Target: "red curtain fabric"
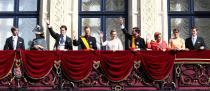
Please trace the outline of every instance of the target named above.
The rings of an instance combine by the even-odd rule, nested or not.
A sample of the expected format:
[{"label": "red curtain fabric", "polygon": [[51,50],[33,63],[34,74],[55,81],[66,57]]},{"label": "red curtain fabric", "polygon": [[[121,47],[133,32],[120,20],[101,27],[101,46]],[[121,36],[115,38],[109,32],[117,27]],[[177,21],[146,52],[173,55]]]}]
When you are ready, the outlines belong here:
[{"label": "red curtain fabric", "polygon": [[[20,51],[21,55],[22,62],[23,62],[22,66],[26,74],[30,77],[36,79],[38,79],[42,78],[48,74],[51,70],[53,66],[55,61],[61,60],[61,67],[63,72],[66,76],[72,80],[76,81],[80,81],[84,79],[89,76],[89,75],[92,71],[93,67],[93,61],[100,61],[100,66],[104,73],[107,78],[111,81],[121,81],[125,79],[129,75],[132,70],[134,63],[134,61],[138,61],[138,59],[141,59],[141,63],[148,76],[155,80],[162,80],[168,75],[172,68],[174,64],[174,54],[170,54],[169,52],[151,51],[141,51],[137,52],[127,51],[114,51],[116,52],[110,51]],[[0,68],[0,78],[4,77],[8,74],[12,67],[14,62],[15,52],[16,51],[0,51],[1,57],[0,61],[1,65]],[[202,55],[207,54],[208,50],[207,52],[202,51],[204,52],[194,53],[189,53],[183,52],[183,54],[179,53],[176,55],[179,57],[185,57],[181,55],[185,55],[194,56],[190,54],[199,55],[203,56]]]},{"label": "red curtain fabric", "polygon": [[91,73],[93,66],[92,67],[93,63],[94,59],[95,61],[95,57],[93,53],[95,52],[92,51],[66,51],[68,52],[64,52],[60,53],[63,55],[60,55],[61,63],[62,70],[67,77],[72,80],[76,81],[80,81],[84,79],[89,76],[90,72]]},{"label": "red curtain fabric", "polygon": [[1,63],[0,68],[0,79],[1,79],[5,78],[9,73],[11,69],[12,71],[12,67],[14,63],[15,53],[15,51],[0,51],[0,65]]},{"label": "red curtain fabric", "polygon": [[[176,54],[176,58],[175,62],[210,62],[210,55],[209,57],[210,51],[198,50],[196,51],[189,51],[179,52]],[[204,59],[206,60],[201,60]]]},{"label": "red curtain fabric", "polygon": [[162,80],[169,74],[173,67],[174,63],[174,54],[170,54],[169,52],[153,51],[149,52],[150,51],[145,52],[147,51],[140,51],[142,52],[138,52],[139,56],[141,59],[141,63],[145,72],[146,72],[146,76],[147,75],[153,79],[154,80]]},{"label": "red curtain fabric", "polygon": [[100,52],[101,63],[101,67],[107,78],[112,81],[120,81],[126,79],[129,74],[130,76],[130,73],[132,70],[134,62],[134,56],[130,51],[124,52],[126,51],[114,51],[116,52],[108,51],[103,51],[105,52]]},{"label": "red curtain fabric", "polygon": [[34,79],[38,79],[42,78],[47,75],[48,75],[48,74],[51,70],[53,68],[54,60],[56,59],[53,52],[49,51],[21,51],[21,55],[23,64],[23,67],[25,71],[28,76]]},{"label": "red curtain fabric", "polygon": [[207,51],[199,50],[197,51],[189,51],[177,52],[176,57],[177,58],[201,58],[210,59],[210,55],[209,57],[210,51]]}]

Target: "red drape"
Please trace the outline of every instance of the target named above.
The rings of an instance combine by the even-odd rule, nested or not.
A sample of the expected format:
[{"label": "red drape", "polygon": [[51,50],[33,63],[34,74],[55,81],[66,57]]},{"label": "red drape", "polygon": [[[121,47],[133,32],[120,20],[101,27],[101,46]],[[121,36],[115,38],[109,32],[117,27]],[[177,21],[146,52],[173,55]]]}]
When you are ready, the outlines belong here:
[{"label": "red drape", "polygon": [[38,79],[42,78],[48,74],[51,70],[52,69],[55,58],[54,53],[50,51],[21,51],[21,55],[23,63],[23,67],[25,71],[28,76],[34,79]]},{"label": "red drape", "polygon": [[7,76],[12,68],[13,64],[14,64],[15,52],[16,51],[0,51],[0,79],[2,79]]},{"label": "red drape", "polygon": [[[175,62],[210,62],[210,55],[209,57],[210,51],[199,50],[197,51],[189,51],[179,52],[176,54],[176,58]],[[201,60],[204,59],[206,60]]]},{"label": "red drape", "polygon": [[[47,75],[51,70],[55,61],[61,60],[61,67],[63,72],[66,76],[72,80],[79,81],[80,81],[88,77],[92,70],[93,66],[93,61],[101,61],[100,66],[104,73],[107,78],[112,81],[121,81],[125,79],[129,75],[132,70],[134,63],[134,61],[138,61],[137,58],[135,57],[139,57],[138,59],[141,59],[141,63],[148,76],[155,80],[162,80],[168,75],[172,68],[174,63],[174,54],[170,54],[169,52],[151,51],[141,51],[137,52],[127,51],[114,51],[116,52],[110,51],[65,51],[21,51],[21,56],[23,63],[23,68],[28,76],[32,78],[37,79],[41,78]],[[2,55],[1,54],[2,59],[0,60],[1,64],[6,64],[0,66],[0,73],[1,71],[0,78],[4,77],[8,73],[11,68],[13,64],[13,60],[15,55],[15,51],[2,51],[4,52],[0,52]],[[5,61],[7,60],[12,60],[10,61]],[[187,53],[183,53],[186,54],[187,56]]]},{"label": "red drape", "polygon": [[107,78],[112,81],[120,81],[126,79],[126,78],[130,73],[132,70],[134,62],[134,56],[130,51],[124,52],[126,51],[118,51],[114,52],[110,51],[105,51],[100,53],[101,63],[101,67]]},{"label": "red drape", "polygon": [[64,72],[64,74],[72,80],[76,81],[80,81],[87,77],[88,77],[91,72],[93,67],[92,67],[94,59],[95,58],[93,53],[95,52],[92,51],[69,51],[65,52],[62,52],[62,55],[60,55],[62,71]]},{"label": "red drape", "polygon": [[174,63],[174,55],[169,53],[169,52],[152,51],[150,51],[152,52],[141,51],[143,52],[139,52],[138,51],[139,57],[141,57],[141,63],[143,67],[143,68],[148,76],[152,78],[154,80],[162,80],[169,74],[173,67]]}]

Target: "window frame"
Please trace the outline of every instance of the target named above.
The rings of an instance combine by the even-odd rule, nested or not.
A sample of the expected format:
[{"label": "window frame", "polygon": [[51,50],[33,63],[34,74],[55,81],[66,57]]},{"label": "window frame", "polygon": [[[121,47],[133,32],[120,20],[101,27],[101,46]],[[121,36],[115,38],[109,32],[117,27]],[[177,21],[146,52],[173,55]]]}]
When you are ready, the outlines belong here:
[{"label": "window frame", "polygon": [[[13,24],[11,24],[12,26],[10,27],[14,26],[19,28],[19,19],[24,18],[36,18],[36,24],[39,24],[39,18],[40,4],[40,0],[37,0],[37,10],[35,11],[19,11],[20,4],[19,6],[19,4],[20,0],[14,0],[14,4],[13,8],[14,6],[14,11],[0,11],[0,18],[9,18],[13,19]],[[26,44],[25,42],[25,48],[26,46],[27,42]],[[29,45],[27,48],[30,47]],[[7,31],[9,30],[4,30]],[[22,37],[24,37],[23,35]]]},{"label": "window frame", "polygon": [[14,11],[1,11],[0,14],[0,18],[5,18],[3,17],[9,18],[13,18],[14,20],[13,26],[19,27],[18,26],[18,19],[21,18],[37,18],[37,24],[39,21],[39,13],[40,9],[39,4],[40,6],[40,0],[37,0],[37,11],[19,11],[19,5],[20,7],[19,2],[21,0],[14,0]]},{"label": "window frame", "polygon": [[[101,30],[104,34],[105,36],[106,34],[106,18],[113,18],[117,17],[116,18],[120,16],[124,18],[125,18],[125,26],[127,29],[128,25],[127,27],[128,17],[128,0],[124,0],[125,3],[123,4],[125,4],[124,11],[107,11],[105,10],[106,6],[105,3],[106,5],[106,0],[100,0],[101,10],[102,11],[82,11],[82,0],[79,0],[79,6],[78,4],[79,13],[78,32],[78,36],[81,36],[83,30],[82,29],[82,18],[100,18],[101,20],[101,28],[100,32]],[[125,38],[125,49],[128,49],[128,39]],[[104,50],[105,48],[106,47],[101,47],[101,50]],[[103,40],[106,40],[106,36],[105,37],[104,35]]]},{"label": "window frame", "polygon": [[[172,0],[168,0],[167,4],[169,5],[167,7],[168,11],[168,37],[169,35],[168,39],[172,38],[171,37],[171,33],[172,29],[171,28],[171,19],[174,18],[182,18],[189,17],[190,19],[189,29],[191,29],[191,27],[195,25],[195,18],[210,18],[210,11],[194,11],[194,0],[188,0],[189,10],[190,11],[170,11],[170,1]],[[191,36],[190,34],[189,36]],[[190,33],[190,30],[189,31]]]}]

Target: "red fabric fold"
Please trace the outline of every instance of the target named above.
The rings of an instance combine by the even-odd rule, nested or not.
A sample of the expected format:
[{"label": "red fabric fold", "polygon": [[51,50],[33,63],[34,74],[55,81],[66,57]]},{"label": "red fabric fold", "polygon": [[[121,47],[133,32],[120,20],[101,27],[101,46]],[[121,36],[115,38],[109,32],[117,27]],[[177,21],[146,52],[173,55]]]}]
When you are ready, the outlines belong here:
[{"label": "red fabric fold", "polygon": [[39,79],[44,77],[44,76],[48,75],[48,74],[52,69],[54,63],[55,57],[53,53],[54,52],[48,51],[21,51],[21,55],[23,63],[23,67],[25,71],[28,76],[34,79]]},{"label": "red fabric fold", "polygon": [[5,78],[9,73],[11,69],[12,71],[12,67],[14,63],[15,53],[15,51],[0,51],[0,65],[1,63],[0,68],[0,79],[1,79]]},{"label": "red fabric fold", "polygon": [[62,52],[62,55],[60,55],[61,63],[62,70],[67,77],[71,80],[78,81],[80,81],[84,79],[89,76],[89,75],[91,72],[93,67],[92,67],[94,59],[94,55],[92,51],[68,51],[66,52]]},{"label": "red fabric fold", "polygon": [[146,72],[146,74],[154,80],[161,80],[166,79],[164,78],[168,76],[168,75],[172,69],[174,64],[174,54],[170,54],[169,52],[163,52],[157,51],[147,52],[143,52],[143,51],[138,53],[141,58],[141,63],[145,72]]},{"label": "red fabric fold", "polygon": [[130,73],[132,70],[134,62],[134,55],[130,52],[117,51],[115,52],[109,51],[105,51],[100,53],[101,57],[100,55],[101,59],[101,67],[107,78],[112,81],[121,81],[127,78],[128,75],[130,75]]},{"label": "red fabric fold", "polygon": [[210,59],[210,55],[209,57],[210,51],[198,50],[196,51],[187,51],[179,52],[176,54],[176,58],[199,58],[206,59]]},{"label": "red fabric fold", "polygon": [[198,50],[196,51],[189,51],[179,52],[176,54],[176,58],[175,62],[185,62],[183,63],[187,62],[190,63],[191,61],[191,63],[195,62],[199,63],[204,62],[210,62],[210,55],[209,57],[210,51]]}]

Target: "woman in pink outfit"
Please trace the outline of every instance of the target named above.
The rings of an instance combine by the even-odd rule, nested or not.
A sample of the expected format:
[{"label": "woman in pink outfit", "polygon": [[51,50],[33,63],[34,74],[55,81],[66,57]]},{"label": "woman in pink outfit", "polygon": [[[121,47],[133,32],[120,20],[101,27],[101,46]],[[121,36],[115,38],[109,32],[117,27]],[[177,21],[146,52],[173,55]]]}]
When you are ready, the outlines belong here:
[{"label": "woman in pink outfit", "polygon": [[166,42],[162,40],[161,35],[161,33],[157,32],[155,32],[154,37],[155,40],[151,40],[151,41],[148,45],[147,43],[147,48],[158,51],[166,51],[167,47],[167,43]]}]

